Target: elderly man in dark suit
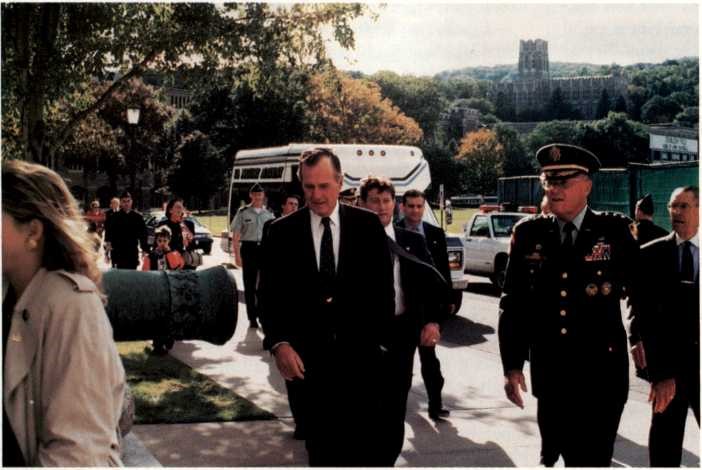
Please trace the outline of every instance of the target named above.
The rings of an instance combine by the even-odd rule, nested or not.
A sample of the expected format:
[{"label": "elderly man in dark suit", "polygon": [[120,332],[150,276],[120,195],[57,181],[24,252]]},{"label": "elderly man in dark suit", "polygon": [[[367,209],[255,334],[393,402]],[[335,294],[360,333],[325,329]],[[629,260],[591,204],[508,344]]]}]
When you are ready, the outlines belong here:
[{"label": "elderly man in dark suit", "polygon": [[591,175],[601,166],[597,157],[585,149],[567,144],[550,144],[538,150],[537,157],[542,169],[542,183],[550,205],[551,215],[541,215],[528,218],[515,225],[500,308],[498,331],[507,399],[523,408],[522,392],[527,390],[522,370],[525,360],[530,360],[532,391],[537,400],[537,418],[543,442],[543,464],[551,467],[561,455],[566,466],[609,466],[620,420],[628,393],[628,358],[626,333],[621,317],[620,300],[630,294],[632,280],[638,264],[638,246],[629,229],[631,220],[619,214],[595,212],[588,208],[587,200],[592,188]]},{"label": "elderly man in dark suit", "polygon": [[[450,284],[451,278],[445,234],[440,228],[423,221],[426,199],[424,193],[418,190],[409,190],[402,195],[404,217],[396,224],[401,228],[421,234],[425,239],[434,264],[447,282],[447,288],[445,294],[445,299],[440,308],[447,311],[441,312],[442,315],[454,313],[455,305],[452,298],[453,294]],[[428,412],[431,419],[438,420],[449,416],[449,410],[444,409],[441,394],[444,384],[444,378],[441,372],[440,363],[436,353],[436,345],[420,346],[419,351],[422,377],[427,391],[428,401]]]},{"label": "elderly man in dark suit", "polygon": [[669,204],[669,210],[673,232],[666,237],[655,240],[641,247],[641,269],[637,284],[637,300],[634,304],[635,318],[639,323],[651,385],[650,399],[653,403],[653,412],[649,440],[650,466],[676,467],[681,465],[682,445],[688,408],[692,409],[699,426],[700,415],[699,276],[699,192],[697,187],[688,186],[674,189]]},{"label": "elderly man in dark suit", "polygon": [[392,339],[387,357],[387,373],[388,383],[383,391],[387,416],[388,462],[393,465],[402,450],[403,443],[407,400],[412,381],[413,360],[417,344],[427,347],[434,347],[440,338],[439,323],[443,318],[439,305],[445,301],[446,282],[441,274],[433,267],[431,257],[423,237],[418,234],[392,225],[396,202],[394,185],[387,178],[370,176],[362,181],[360,187],[360,205],[378,214],[387,235],[393,258],[393,274],[395,293],[395,315],[392,328]]},{"label": "elderly man in dark suit", "polygon": [[387,350],[394,309],[392,264],[384,230],[377,216],[369,211],[337,203],[342,181],[341,162],[331,150],[318,148],[304,152],[300,159],[299,173],[307,206],[272,223],[264,241],[264,263],[261,272],[261,294],[264,298],[263,309],[264,346],[274,354],[277,367],[286,380],[305,380],[304,412],[306,419],[306,444],[310,466],[373,466],[388,465],[381,427],[374,425],[384,410],[377,389],[383,385],[383,349]]}]

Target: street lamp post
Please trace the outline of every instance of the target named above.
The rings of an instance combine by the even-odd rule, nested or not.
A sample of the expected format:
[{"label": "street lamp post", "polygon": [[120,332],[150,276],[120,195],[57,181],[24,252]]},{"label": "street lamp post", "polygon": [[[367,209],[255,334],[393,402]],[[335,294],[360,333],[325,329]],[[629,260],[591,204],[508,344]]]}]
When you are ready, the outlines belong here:
[{"label": "street lamp post", "polygon": [[[136,192],[136,167],[135,163],[136,159],[135,151],[136,143],[135,145],[136,140],[135,136],[136,128],[139,122],[140,116],[140,108],[131,105],[127,110],[127,121],[129,125],[130,143],[130,153],[132,157],[131,160],[130,177],[131,191]],[[141,210],[141,191],[139,191],[139,198],[138,205]]]}]

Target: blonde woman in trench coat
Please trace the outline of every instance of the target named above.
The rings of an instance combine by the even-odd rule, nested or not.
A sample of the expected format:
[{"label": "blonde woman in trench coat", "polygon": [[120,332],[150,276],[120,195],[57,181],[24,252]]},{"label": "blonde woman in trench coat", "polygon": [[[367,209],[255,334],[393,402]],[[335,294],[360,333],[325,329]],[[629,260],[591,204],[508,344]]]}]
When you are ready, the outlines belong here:
[{"label": "blonde woman in trench coat", "polygon": [[19,161],[5,161],[2,165],[2,260],[3,282],[3,466],[121,466],[118,429],[125,384],[125,374],[115,346],[99,288],[101,277],[91,234],[87,233],[76,202],[63,181],[56,173],[42,166]]}]

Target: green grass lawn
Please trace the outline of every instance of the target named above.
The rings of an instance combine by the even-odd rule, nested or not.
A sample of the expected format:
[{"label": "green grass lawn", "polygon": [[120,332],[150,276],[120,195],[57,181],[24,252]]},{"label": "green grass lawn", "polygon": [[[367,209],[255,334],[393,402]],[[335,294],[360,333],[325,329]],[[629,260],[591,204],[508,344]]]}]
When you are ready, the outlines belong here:
[{"label": "green grass lawn", "polygon": [[196,213],[192,215],[194,215],[201,224],[208,228],[213,236],[218,237],[220,236],[222,231],[229,229],[226,215],[199,215]]},{"label": "green grass lawn", "polygon": [[248,400],[221,386],[208,377],[195,371],[188,366],[169,355],[161,356],[150,355],[150,342],[142,341],[133,342],[117,342],[117,348],[123,363],[129,385],[135,401],[135,424],[206,422],[258,420],[275,419],[274,415],[260,408]]},{"label": "green grass lawn", "polygon": [[[463,233],[464,230],[463,227],[478,210],[477,208],[453,208],[453,217],[452,224],[447,227],[447,232],[456,233]],[[434,209],[435,217],[436,215],[437,220],[440,220],[440,212],[438,209]]]}]

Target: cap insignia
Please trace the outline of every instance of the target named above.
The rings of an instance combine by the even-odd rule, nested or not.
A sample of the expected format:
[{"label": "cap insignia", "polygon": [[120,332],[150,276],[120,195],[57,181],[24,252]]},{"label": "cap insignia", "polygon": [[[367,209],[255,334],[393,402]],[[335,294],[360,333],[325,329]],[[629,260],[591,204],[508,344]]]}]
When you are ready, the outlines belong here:
[{"label": "cap insignia", "polygon": [[549,154],[550,157],[552,161],[557,162],[560,160],[561,156],[561,152],[559,148],[555,146],[550,149]]}]

